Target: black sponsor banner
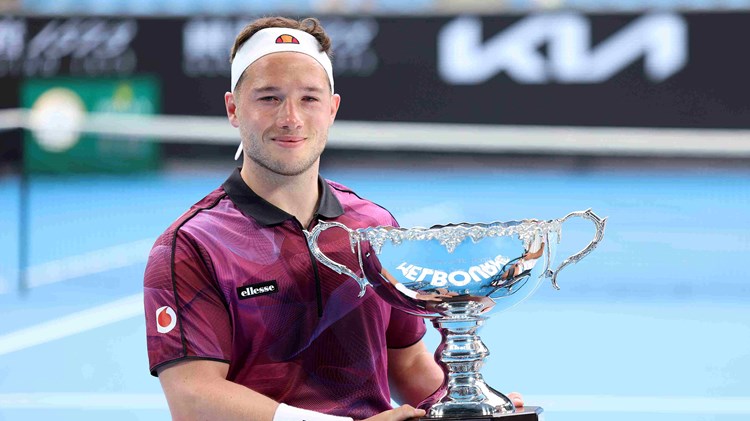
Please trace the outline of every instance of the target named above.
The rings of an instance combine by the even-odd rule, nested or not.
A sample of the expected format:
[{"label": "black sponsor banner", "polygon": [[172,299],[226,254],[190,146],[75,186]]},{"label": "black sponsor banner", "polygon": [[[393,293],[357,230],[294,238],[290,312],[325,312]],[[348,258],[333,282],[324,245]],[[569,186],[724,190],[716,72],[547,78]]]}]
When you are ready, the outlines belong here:
[{"label": "black sponsor banner", "polygon": [[750,73],[750,56],[742,53],[740,40],[750,37],[750,14],[737,15],[723,14],[689,15],[662,14],[646,15],[607,15],[550,14],[513,17],[499,16],[420,19],[385,19],[378,21],[378,34],[371,44],[379,60],[379,68],[367,78],[339,77],[338,87],[343,97],[341,117],[353,119],[499,124],[674,127],[750,127],[750,105],[747,78]]},{"label": "black sponsor banner", "polygon": [[[357,120],[542,125],[738,128],[750,128],[750,104],[747,77],[750,73],[750,58],[741,46],[743,40],[750,39],[750,13],[679,14],[673,13],[598,15],[553,13],[510,16],[410,17],[326,17],[321,19],[334,40],[336,89],[343,96],[339,119]],[[163,112],[170,114],[224,115],[223,93],[229,88],[229,51],[236,32],[252,18],[37,18],[8,17],[0,18],[0,85],[3,107],[15,106],[20,79],[58,76],[121,77],[149,74],[161,79]]]}]

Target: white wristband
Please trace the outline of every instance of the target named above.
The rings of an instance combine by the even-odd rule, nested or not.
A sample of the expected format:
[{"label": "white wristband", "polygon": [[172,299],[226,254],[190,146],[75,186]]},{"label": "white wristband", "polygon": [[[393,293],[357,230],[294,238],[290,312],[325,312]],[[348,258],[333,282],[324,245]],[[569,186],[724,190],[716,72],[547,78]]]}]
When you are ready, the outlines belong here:
[{"label": "white wristband", "polygon": [[399,282],[395,286],[396,289],[405,295],[413,299],[417,299],[417,293],[414,291],[409,289]]},{"label": "white wristband", "polygon": [[273,421],[353,421],[353,419],[349,417],[345,417],[329,415],[309,410],[298,408],[281,403],[274,414]]}]

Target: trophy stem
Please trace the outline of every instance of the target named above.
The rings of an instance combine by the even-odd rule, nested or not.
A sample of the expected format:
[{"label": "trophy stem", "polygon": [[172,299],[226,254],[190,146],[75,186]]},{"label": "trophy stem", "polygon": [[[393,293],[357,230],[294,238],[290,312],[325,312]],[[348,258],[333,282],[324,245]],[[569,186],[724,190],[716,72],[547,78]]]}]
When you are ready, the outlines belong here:
[{"label": "trophy stem", "polygon": [[484,305],[476,301],[455,301],[440,304],[449,308],[442,311],[443,315],[432,319],[433,324],[443,337],[435,353],[435,358],[445,372],[445,379],[442,387],[434,394],[418,406],[427,411],[426,418],[442,418],[491,417],[515,412],[512,400],[488,386],[479,372],[489,351],[480,338],[477,332],[487,318],[480,315]]}]

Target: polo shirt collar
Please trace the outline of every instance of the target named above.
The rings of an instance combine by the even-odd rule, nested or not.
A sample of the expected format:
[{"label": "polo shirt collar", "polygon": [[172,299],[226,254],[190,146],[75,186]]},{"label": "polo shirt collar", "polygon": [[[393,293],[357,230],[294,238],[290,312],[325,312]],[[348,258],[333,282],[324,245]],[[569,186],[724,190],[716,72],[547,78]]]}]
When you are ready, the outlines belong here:
[{"label": "polo shirt collar", "polygon": [[[242,178],[238,167],[222,185],[229,197],[244,215],[253,218],[261,224],[267,226],[276,225],[295,217],[273,205],[255,193]],[[318,182],[322,187],[322,193],[315,217],[334,218],[341,216],[344,212],[342,205],[333,193],[328,183],[319,175]]]}]

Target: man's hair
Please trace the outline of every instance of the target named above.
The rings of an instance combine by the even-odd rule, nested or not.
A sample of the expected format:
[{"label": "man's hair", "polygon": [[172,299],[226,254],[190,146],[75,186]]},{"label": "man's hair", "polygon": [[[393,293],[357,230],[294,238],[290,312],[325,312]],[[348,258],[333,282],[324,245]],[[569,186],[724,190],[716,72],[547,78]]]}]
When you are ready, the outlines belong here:
[{"label": "man's hair", "polygon": [[[329,37],[318,19],[310,17],[299,20],[278,16],[274,17],[265,17],[257,19],[243,28],[236,38],[231,50],[230,63],[234,60],[236,54],[244,42],[245,42],[256,33],[263,29],[276,27],[300,30],[308,33],[315,37],[321,47],[320,51],[325,53],[332,58],[331,41]],[[244,74],[238,81],[235,89],[241,84]]]}]

